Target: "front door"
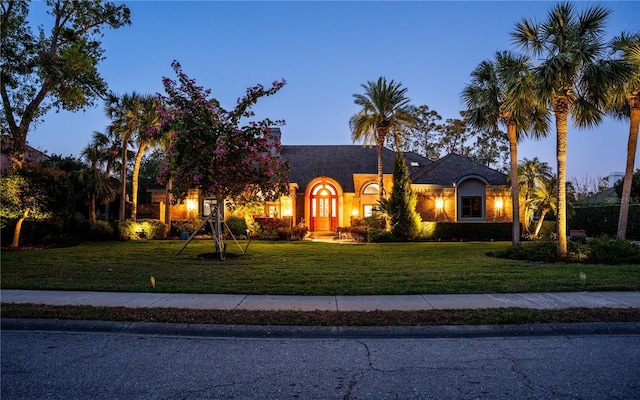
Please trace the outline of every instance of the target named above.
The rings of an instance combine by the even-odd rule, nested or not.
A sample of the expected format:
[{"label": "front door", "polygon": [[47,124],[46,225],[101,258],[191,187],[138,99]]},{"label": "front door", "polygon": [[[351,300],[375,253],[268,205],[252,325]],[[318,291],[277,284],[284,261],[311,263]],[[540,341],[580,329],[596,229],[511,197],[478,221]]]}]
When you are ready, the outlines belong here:
[{"label": "front door", "polygon": [[312,231],[330,231],[337,228],[337,219],[338,214],[337,205],[337,191],[334,186],[326,182],[321,182],[313,187],[311,191],[310,204],[311,223],[310,226]]},{"label": "front door", "polygon": [[331,204],[329,196],[322,196],[315,199],[317,203],[317,216],[316,223],[318,231],[327,231],[331,229],[331,209],[330,204]]}]

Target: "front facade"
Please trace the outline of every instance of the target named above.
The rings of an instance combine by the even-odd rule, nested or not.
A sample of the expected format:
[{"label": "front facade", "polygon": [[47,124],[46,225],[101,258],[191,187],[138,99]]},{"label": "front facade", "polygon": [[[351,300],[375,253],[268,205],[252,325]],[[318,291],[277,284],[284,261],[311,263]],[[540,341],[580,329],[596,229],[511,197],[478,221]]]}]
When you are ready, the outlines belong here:
[{"label": "front facade", "polygon": [[[267,204],[268,216],[284,218],[291,217],[295,223],[303,223],[312,231],[334,231],[339,227],[351,226],[352,219],[371,216],[379,198],[379,188],[377,170],[377,153],[375,149],[357,145],[329,146],[283,146],[281,155],[289,161],[291,194],[277,202]],[[414,190],[418,196],[417,209],[423,221],[440,222],[511,222],[511,198],[506,175],[461,156],[451,154],[435,162],[429,160],[414,153],[404,153]],[[384,148],[383,159],[384,186],[388,193],[392,190],[392,177],[395,152]]]},{"label": "front facade", "polygon": [[[266,203],[264,209],[264,217],[289,219],[292,224],[305,224],[311,232],[334,231],[340,227],[351,227],[353,219],[371,216],[379,198],[376,149],[355,145],[302,145],[298,146],[283,146],[280,158],[288,160],[290,168],[289,183],[290,195],[281,197],[278,201]],[[511,197],[506,175],[461,156],[451,154],[435,162],[413,153],[404,153],[414,190],[418,196],[417,209],[423,221],[436,222],[512,222]],[[206,201],[199,198],[197,191],[193,191],[182,203],[171,207],[171,220],[188,219],[206,213]],[[395,151],[383,149],[384,183],[387,194],[392,190],[392,177]],[[160,210],[164,209],[163,195],[157,194],[154,202],[160,202]]]}]

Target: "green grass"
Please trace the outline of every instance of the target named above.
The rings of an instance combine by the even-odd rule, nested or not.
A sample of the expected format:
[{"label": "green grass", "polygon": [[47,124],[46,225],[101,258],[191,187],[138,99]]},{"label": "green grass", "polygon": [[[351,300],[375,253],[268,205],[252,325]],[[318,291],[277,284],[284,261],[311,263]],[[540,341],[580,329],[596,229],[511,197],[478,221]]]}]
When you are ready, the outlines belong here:
[{"label": "green grass", "polygon": [[[197,255],[213,251],[212,240],[193,241],[178,257],[174,255],[184,241],[87,242],[75,247],[22,251],[2,251],[1,288],[6,289],[89,290],[100,291],[322,295],[421,294],[446,293],[491,293],[598,290],[640,290],[640,267],[636,265],[615,265],[547,264],[494,258],[485,254],[509,247],[509,243],[406,243],[350,244],[307,242],[252,242],[246,255],[221,261],[198,259]],[[230,255],[238,255],[240,251],[234,242],[227,242]],[[581,271],[588,277],[583,284],[579,277]],[[152,275],[156,282],[155,288],[150,284]]]},{"label": "green grass", "polygon": [[640,322],[640,309],[636,308],[576,308],[553,310],[542,310],[522,308],[481,309],[469,310],[376,311],[359,312],[321,311],[277,311],[223,310],[194,310],[171,308],[138,308],[75,306],[58,306],[27,304],[2,304],[2,318],[56,319],[65,320],[88,320],[204,324],[247,325],[342,326],[431,326],[454,325],[491,325],[557,323],[620,322]]}]

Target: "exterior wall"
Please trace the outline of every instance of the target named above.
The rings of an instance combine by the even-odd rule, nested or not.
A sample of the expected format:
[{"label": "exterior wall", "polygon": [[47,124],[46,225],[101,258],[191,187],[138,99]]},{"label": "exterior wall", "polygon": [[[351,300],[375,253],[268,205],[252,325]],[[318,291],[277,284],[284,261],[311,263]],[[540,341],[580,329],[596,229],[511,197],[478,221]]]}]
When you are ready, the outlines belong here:
[{"label": "exterior wall", "polygon": [[509,188],[499,187],[487,187],[486,193],[486,222],[512,222],[513,220],[512,214],[513,206],[511,196],[511,192]]},{"label": "exterior wall", "polygon": [[456,222],[456,193],[455,188],[432,187],[430,188],[422,188],[417,194],[417,204],[416,209],[423,221],[434,222]]}]

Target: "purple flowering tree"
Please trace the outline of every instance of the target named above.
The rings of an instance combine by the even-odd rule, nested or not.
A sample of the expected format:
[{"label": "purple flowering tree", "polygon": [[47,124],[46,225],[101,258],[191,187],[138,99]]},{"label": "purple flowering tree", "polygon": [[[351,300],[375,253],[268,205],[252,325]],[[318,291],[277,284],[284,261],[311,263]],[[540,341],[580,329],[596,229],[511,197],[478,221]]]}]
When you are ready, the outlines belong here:
[{"label": "purple flowering tree", "polygon": [[[215,198],[218,204],[217,215],[221,215],[221,208],[225,199],[232,199],[237,203],[272,200],[288,193],[288,164],[279,159],[280,143],[269,128],[283,125],[285,121],[265,119],[257,121],[250,120],[254,115],[250,108],[262,97],[273,95],[285,85],[285,80],[274,82],[271,88],[266,89],[261,85],[248,88],[244,97],[238,99],[236,106],[231,110],[224,110],[217,100],[210,97],[212,91],[199,86],[183,72],[179,63],[175,60],[172,65],[178,77],[177,81],[164,77],[163,82],[167,96],[159,95],[166,107],[159,109],[162,122],[157,132],[169,132],[169,144],[164,165],[160,173],[159,181],[164,184],[172,182],[171,192],[177,200],[184,199],[190,189],[198,189],[206,196]],[[221,219],[217,218],[214,235],[216,242],[216,250],[222,257],[223,251],[221,238],[222,230]]]}]

